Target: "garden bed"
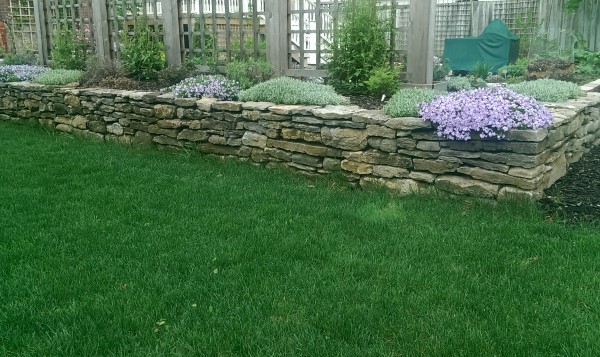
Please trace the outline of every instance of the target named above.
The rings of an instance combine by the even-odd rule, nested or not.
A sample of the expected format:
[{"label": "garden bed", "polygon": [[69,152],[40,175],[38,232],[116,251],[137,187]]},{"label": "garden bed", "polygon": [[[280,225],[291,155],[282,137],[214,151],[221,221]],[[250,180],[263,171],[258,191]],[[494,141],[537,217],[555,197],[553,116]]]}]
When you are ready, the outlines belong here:
[{"label": "garden bed", "polygon": [[568,165],[579,160],[585,151],[598,143],[600,135],[600,95],[594,94],[557,105],[548,105],[556,120],[549,129],[511,130],[505,140],[475,139],[468,141],[452,141],[438,137],[430,122],[414,117],[392,118],[377,110],[371,111],[352,106],[292,106],[269,103],[216,101],[211,99],[175,98],[170,94],[113,90],[60,88],[26,83],[1,84],[0,118],[6,120],[33,121],[66,132],[99,140],[116,141],[127,144],[194,150],[210,154],[234,156],[272,166],[284,166],[309,174],[328,174],[339,171],[352,183],[363,187],[382,186],[402,194],[436,189],[453,193],[495,198],[513,195],[541,198],[544,189],[566,174]]}]

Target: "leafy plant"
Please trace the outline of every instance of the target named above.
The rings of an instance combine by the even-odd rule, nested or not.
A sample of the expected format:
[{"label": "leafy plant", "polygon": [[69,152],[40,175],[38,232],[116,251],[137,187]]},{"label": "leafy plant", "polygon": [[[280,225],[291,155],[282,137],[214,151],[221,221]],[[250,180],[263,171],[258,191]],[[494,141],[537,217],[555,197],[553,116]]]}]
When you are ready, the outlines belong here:
[{"label": "leafy plant", "polygon": [[158,72],[166,66],[164,46],[151,31],[144,20],[140,19],[134,27],[132,36],[122,36],[121,61],[129,77],[139,80],[153,80],[157,78]]},{"label": "leafy plant", "polygon": [[226,68],[227,73],[227,77],[236,81],[239,83],[242,89],[247,89],[257,84],[268,80],[272,78],[274,74],[271,65],[271,63],[263,59],[258,59],[250,58],[243,61],[234,61],[228,64]]},{"label": "leafy plant", "polygon": [[46,71],[42,73],[33,79],[33,82],[46,85],[61,85],[65,84],[78,82],[81,80],[83,71],[78,70],[56,69],[51,69],[53,70]]},{"label": "leafy plant", "polygon": [[576,73],[594,74],[600,74],[600,52],[592,52],[587,49],[583,48],[576,48],[574,54],[574,59],[577,66]]},{"label": "leafy plant", "polygon": [[36,55],[32,52],[21,52],[17,53],[5,53],[2,63],[4,65],[34,65],[37,61]]},{"label": "leafy plant", "polygon": [[420,108],[423,103],[428,102],[441,95],[443,93],[429,89],[415,88],[407,88],[400,90],[390,98],[390,99],[383,109],[386,114],[393,117],[405,117],[418,116],[419,114]]},{"label": "leafy plant", "polygon": [[472,133],[478,133],[481,138],[494,137],[500,139],[504,137],[506,132],[514,128],[522,129],[529,128],[534,129],[547,127],[553,123],[553,118],[551,113],[534,99],[514,92],[503,87],[491,87],[459,92],[436,98],[429,103],[423,103],[420,113],[423,119],[429,120],[437,125],[437,134],[451,140],[470,140]]},{"label": "leafy plant", "polygon": [[126,77],[126,72],[121,63],[115,60],[97,57],[94,56],[89,59],[86,64],[86,69],[83,74],[81,84],[87,86],[92,86],[100,84],[101,81],[109,77],[117,78],[122,77]]},{"label": "leafy plant", "polygon": [[498,70],[498,74],[506,78],[522,77],[526,75],[527,68],[529,61],[525,58],[519,58],[514,64],[510,64],[506,66],[502,67]]},{"label": "leafy plant", "polygon": [[400,73],[400,69],[396,68],[392,69],[388,67],[375,68],[377,69],[372,70],[370,78],[366,82],[369,94],[377,96],[390,96],[398,91],[399,77]]},{"label": "leafy plant", "polygon": [[180,66],[169,66],[164,68],[157,73],[158,80],[163,87],[174,85],[183,80],[190,77],[195,76],[200,74],[196,68],[195,64],[191,62],[187,61]]},{"label": "leafy plant", "polygon": [[469,78],[461,76],[456,76],[448,79],[447,84],[447,90],[450,92],[456,92],[464,90],[469,90],[473,88],[469,79]]},{"label": "leafy plant", "polygon": [[447,61],[442,58],[435,56],[434,55],[433,66],[433,80],[437,82],[438,81],[443,81],[446,77],[450,71],[450,68],[447,62]]},{"label": "leafy plant", "polygon": [[48,70],[48,68],[42,66],[32,65],[2,65],[0,68],[0,82],[10,82],[25,81],[29,81],[36,77],[40,74]]},{"label": "leafy plant", "polygon": [[227,78],[221,75],[201,75],[199,76],[185,79],[171,88],[173,95],[177,97],[191,98],[195,97],[199,98],[206,97],[211,97],[220,100],[233,100],[237,97],[240,90],[238,82]]},{"label": "leafy plant", "polygon": [[475,65],[471,71],[470,70],[470,75],[471,75],[476,78],[484,79],[487,78],[490,73],[492,73],[492,67],[489,63],[481,61],[480,61],[475,64]]},{"label": "leafy plant", "polygon": [[287,77],[279,77],[259,84],[246,90],[240,92],[238,98],[243,101],[261,101],[272,102],[280,104],[286,104],[325,105],[335,105],[348,103],[346,99],[335,92],[334,88],[330,86],[315,83],[300,81],[300,80]]},{"label": "leafy plant", "polygon": [[85,69],[86,59],[86,45],[85,40],[80,39],[75,31],[66,27],[62,27],[55,31],[52,37],[52,49],[51,53],[52,57],[51,67],[57,69],[80,70]]},{"label": "leafy plant", "polygon": [[366,81],[370,78],[373,69],[383,67],[389,59],[390,49],[385,37],[389,24],[379,18],[377,12],[377,0],[356,0],[346,2],[343,11],[341,25],[335,33],[332,48],[332,56],[327,68],[329,73],[328,82],[341,93],[366,93],[367,89]]},{"label": "leafy plant", "polygon": [[539,101],[548,102],[562,102],[567,100],[576,98],[584,94],[576,83],[569,82],[551,79],[541,79],[533,81],[528,81],[516,84],[509,85],[508,88],[515,92],[532,97]]}]

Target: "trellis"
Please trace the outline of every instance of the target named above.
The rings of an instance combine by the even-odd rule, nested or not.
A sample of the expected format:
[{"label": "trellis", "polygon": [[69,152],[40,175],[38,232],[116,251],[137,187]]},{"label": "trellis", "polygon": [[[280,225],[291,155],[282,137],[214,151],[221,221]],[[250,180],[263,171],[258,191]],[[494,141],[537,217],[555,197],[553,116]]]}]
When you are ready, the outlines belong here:
[{"label": "trellis", "polygon": [[10,0],[8,6],[8,18],[6,19],[7,31],[9,39],[9,44],[13,52],[31,52],[36,50],[36,24],[34,10],[34,5],[32,0]]}]

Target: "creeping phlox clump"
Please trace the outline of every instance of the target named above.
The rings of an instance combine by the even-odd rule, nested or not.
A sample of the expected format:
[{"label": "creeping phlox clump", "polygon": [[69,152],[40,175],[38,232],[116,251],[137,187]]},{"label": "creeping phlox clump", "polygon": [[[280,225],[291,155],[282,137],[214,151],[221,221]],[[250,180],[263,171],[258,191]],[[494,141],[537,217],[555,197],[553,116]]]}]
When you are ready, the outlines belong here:
[{"label": "creeping phlox clump", "polygon": [[2,65],[0,68],[0,82],[7,82],[28,81],[32,80],[40,74],[44,72],[48,71],[48,68],[42,66],[30,65]]},{"label": "creeping phlox clump", "polygon": [[438,97],[429,103],[422,103],[420,114],[424,120],[429,120],[437,125],[437,134],[451,140],[470,140],[472,133],[479,133],[479,137],[483,138],[494,137],[500,139],[504,138],[506,132],[512,129],[534,129],[548,127],[553,121],[552,114],[534,99],[514,92],[502,87],[493,87],[460,92]]},{"label": "creeping phlox clump", "polygon": [[240,91],[240,87],[237,81],[231,80],[219,75],[201,75],[196,77],[187,78],[175,85],[171,87],[173,95],[176,97],[191,98],[195,97],[199,98],[206,97],[211,97],[220,100],[232,100],[236,99]]}]

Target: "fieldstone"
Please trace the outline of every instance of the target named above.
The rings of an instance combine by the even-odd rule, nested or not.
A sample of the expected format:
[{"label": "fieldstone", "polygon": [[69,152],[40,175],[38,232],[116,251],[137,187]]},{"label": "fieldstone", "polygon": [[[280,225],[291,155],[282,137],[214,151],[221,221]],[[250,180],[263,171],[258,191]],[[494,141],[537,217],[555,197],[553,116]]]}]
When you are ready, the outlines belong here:
[{"label": "fieldstone", "polygon": [[545,161],[549,153],[544,153],[536,155],[531,155],[511,153],[501,153],[481,152],[481,159],[492,162],[496,163],[500,163],[507,164],[513,166],[518,166],[526,168],[533,168],[545,162]]},{"label": "fieldstone", "polygon": [[541,183],[541,175],[535,178],[529,179],[516,177],[506,174],[494,171],[491,171],[480,168],[470,167],[460,167],[457,171],[472,177],[476,179],[491,183],[515,186],[522,189],[529,190],[537,189]]},{"label": "fieldstone", "polygon": [[445,148],[441,148],[439,152],[439,156],[453,157],[457,158],[474,159],[480,158],[480,152],[466,151],[454,150]]},{"label": "fieldstone", "polygon": [[134,107],[133,111],[136,113],[146,117],[150,117],[154,116],[154,109],[150,108],[140,108]]},{"label": "fieldstone", "polygon": [[162,145],[166,145],[178,147],[182,147],[183,145],[181,142],[174,138],[162,135],[153,138],[154,142]]},{"label": "fieldstone", "polygon": [[200,143],[196,145],[196,149],[200,152],[210,154],[223,155],[234,156],[238,154],[240,148],[236,147],[224,146],[220,145],[216,145],[209,143]]},{"label": "fieldstone", "polygon": [[375,176],[387,178],[404,178],[408,177],[409,173],[407,169],[389,166],[379,165],[374,165],[372,174]]},{"label": "fieldstone", "polygon": [[99,133],[88,131],[90,130],[81,130],[73,129],[77,131],[77,135],[78,135],[84,138],[100,142],[104,142],[104,135]]},{"label": "fieldstone", "polygon": [[303,140],[309,142],[320,142],[321,138],[320,133],[308,132],[296,129],[283,128],[281,131],[281,137],[288,140]]},{"label": "fieldstone", "polygon": [[241,112],[242,110],[242,102],[228,101],[216,101],[212,103],[212,108],[215,110],[227,111],[232,112]]},{"label": "fieldstone", "polygon": [[317,157],[299,153],[294,153],[296,154],[292,154],[292,162],[308,166],[315,167],[320,167],[322,166],[321,161],[321,159]]},{"label": "fieldstone", "polygon": [[368,136],[373,137],[394,138],[396,137],[396,130],[388,128],[384,126],[378,125],[367,125],[366,127]]},{"label": "fieldstone", "polygon": [[245,111],[242,111],[242,117],[248,120],[253,121],[257,121],[260,119],[261,113],[260,111],[247,110],[243,110]]},{"label": "fieldstone", "polygon": [[413,171],[409,173],[409,178],[413,179],[413,180],[425,182],[429,183],[433,183],[435,181],[436,175],[426,172]]},{"label": "fieldstone", "polygon": [[215,135],[213,135],[209,137],[208,142],[215,145],[227,145],[227,138],[223,137],[225,136]]},{"label": "fieldstone", "polygon": [[292,122],[297,123],[299,123],[311,125],[324,125],[324,121],[323,120],[308,116],[293,116],[292,118]]},{"label": "fieldstone", "polygon": [[324,158],[323,161],[323,168],[328,171],[339,171],[341,168],[341,160],[337,159],[329,158]]},{"label": "fieldstone", "polygon": [[206,132],[197,130],[183,129],[177,136],[177,140],[185,140],[194,142],[201,141],[205,141],[207,140],[209,135]]},{"label": "fieldstone", "polygon": [[187,122],[187,125],[189,129],[193,129],[195,130],[200,129],[202,128],[202,124],[200,120],[191,120]]},{"label": "fieldstone", "polygon": [[507,164],[494,163],[486,161],[473,159],[459,159],[461,160],[463,164],[469,165],[482,168],[488,170],[489,170],[506,173],[510,170],[510,166],[506,165]]},{"label": "fieldstone", "polygon": [[268,110],[276,114],[281,115],[287,115],[298,114],[298,112],[304,107],[300,105],[273,105],[268,108]]},{"label": "fieldstone", "polygon": [[366,149],[368,143],[366,130],[349,129],[333,128],[325,127],[321,129],[321,141],[325,144],[334,147],[346,150],[355,151]]},{"label": "fieldstone", "polygon": [[524,199],[533,201],[537,201],[543,197],[543,191],[539,190],[524,190],[513,187],[507,186],[501,188],[498,194],[498,199]]},{"label": "fieldstone", "polygon": [[68,133],[71,133],[73,129],[74,128],[70,126],[65,124],[59,124],[55,126],[56,130]]},{"label": "fieldstone", "polygon": [[77,96],[68,94],[64,96],[64,103],[69,106],[76,108],[82,107],[81,106],[81,102],[79,98]]},{"label": "fieldstone", "polygon": [[250,111],[264,111],[268,110],[269,107],[276,105],[275,103],[269,102],[243,102],[242,105],[242,109]]},{"label": "fieldstone", "polygon": [[106,124],[102,122],[98,121],[90,121],[87,123],[87,127],[90,131],[104,134],[105,133],[107,132],[106,128]]},{"label": "fieldstone", "polygon": [[362,111],[360,108],[352,106],[326,106],[322,108],[316,108],[311,110],[312,114],[319,118],[329,120],[352,119],[353,114]]},{"label": "fieldstone", "polygon": [[241,142],[243,145],[253,147],[265,148],[267,145],[267,140],[268,140],[267,136],[256,133],[249,131],[247,131],[243,136]]},{"label": "fieldstone", "polygon": [[377,178],[365,176],[360,178],[360,187],[366,190],[370,189],[374,187],[383,187],[395,193],[402,195],[407,195],[419,192],[420,188],[419,184],[415,181],[411,179],[395,179]]},{"label": "fieldstone", "polygon": [[258,123],[254,122],[245,122],[244,124],[243,122],[243,127],[248,130],[258,133],[263,134],[265,134],[267,130],[267,128],[263,126]]},{"label": "fieldstone", "polygon": [[327,147],[310,144],[277,140],[271,139],[267,139],[267,146],[281,149],[289,151],[304,153],[310,155],[314,156],[329,157],[338,157],[342,155],[340,150]]},{"label": "fieldstone", "polygon": [[197,108],[205,112],[211,112],[213,103],[217,102],[217,100],[213,98],[205,97],[201,99],[196,101]]},{"label": "fieldstone", "polygon": [[363,175],[367,175],[372,173],[373,171],[373,165],[364,163],[347,160],[343,160],[341,163],[341,168],[344,170],[349,171],[356,174]]},{"label": "fieldstone", "polygon": [[176,138],[179,132],[175,129],[165,129],[161,128],[156,125],[149,125],[148,128],[148,132],[152,134],[156,134],[166,136],[168,136],[172,138]]},{"label": "fieldstone", "polygon": [[511,141],[523,141],[536,142],[544,140],[548,135],[548,128],[543,128],[541,129],[512,129],[506,133],[504,140]]},{"label": "fieldstone", "polygon": [[150,134],[146,132],[141,131],[137,131],[134,136],[132,140],[132,144],[135,145],[151,145],[153,142],[153,136]]},{"label": "fieldstone", "polygon": [[160,120],[156,123],[160,128],[169,129],[176,129],[181,128],[185,126],[186,122],[183,121],[179,119],[162,119],[164,120]]},{"label": "fieldstone", "polygon": [[407,130],[424,129],[431,128],[431,122],[424,120],[420,118],[408,117],[401,117],[399,118],[392,118],[387,121],[384,125],[389,128],[394,129]]},{"label": "fieldstone", "polygon": [[106,141],[115,142],[121,144],[127,145],[131,145],[133,140],[131,135],[126,135],[118,136],[110,135],[106,135],[105,137]]},{"label": "fieldstone", "polygon": [[265,147],[264,152],[273,157],[283,161],[291,161],[292,157],[292,153],[291,153],[287,151],[274,148]]},{"label": "fieldstone", "polygon": [[133,111],[133,109],[131,105],[127,103],[116,103],[115,105],[115,109],[120,112],[127,113],[129,113]]},{"label": "fieldstone", "polygon": [[174,103],[176,106],[183,107],[195,107],[196,105],[197,99],[193,98],[176,98],[174,99]]},{"label": "fieldstone", "polygon": [[158,104],[154,106],[155,117],[159,119],[171,119],[176,117],[176,107],[172,105],[162,104]]},{"label": "fieldstone", "polygon": [[417,141],[411,138],[406,137],[402,137],[397,139],[397,144],[398,148],[412,150],[416,149]]},{"label": "fieldstone", "polygon": [[462,195],[467,195],[479,197],[497,197],[499,190],[499,186],[473,179],[464,177],[445,175],[443,176],[439,176],[435,181],[436,188],[455,194]]},{"label": "fieldstone", "polygon": [[[131,129],[136,130],[147,132],[148,130],[148,124],[142,123],[136,121],[132,121],[129,126]],[[88,125],[89,127],[89,124]]]},{"label": "fieldstone", "polygon": [[416,149],[426,151],[434,151],[432,152],[440,151],[441,147],[439,142],[431,141],[419,141],[416,145]]},{"label": "fieldstone", "polygon": [[235,123],[228,122],[216,120],[210,118],[206,118],[201,121],[203,130],[204,129],[217,130],[222,131],[235,128]]},{"label": "fieldstone", "polygon": [[359,152],[344,152],[344,157],[350,160],[359,162],[363,162],[378,165],[385,165],[406,168],[413,168],[413,163],[411,158],[394,153],[387,153],[376,150],[369,150],[371,151]]},{"label": "fieldstone", "polygon": [[551,187],[557,180],[566,175],[567,171],[567,162],[566,158],[564,154],[562,154],[555,160],[549,164],[550,170],[544,174],[545,188]]},{"label": "fieldstone", "polygon": [[352,121],[359,123],[363,123],[373,125],[382,125],[390,119],[390,117],[379,110],[365,110],[363,111],[357,112],[352,115]]},{"label": "fieldstone", "polygon": [[397,148],[397,144],[395,139],[387,139],[376,137],[372,137],[368,138],[368,145],[373,148],[376,149],[383,151],[393,153],[391,152],[396,152]]},{"label": "fieldstone", "polygon": [[123,135],[123,127],[118,123],[114,123],[112,124],[107,126],[106,128],[107,132],[114,135],[119,136]]},{"label": "fieldstone", "polygon": [[73,121],[72,117],[58,116],[54,119],[55,122],[59,124],[63,124],[71,126]]},{"label": "fieldstone", "polygon": [[290,117],[288,116],[276,114],[270,112],[266,113],[262,113],[262,111],[259,116],[260,119],[268,121],[285,121],[290,119]]},{"label": "fieldstone", "polygon": [[459,163],[440,160],[416,159],[413,160],[415,170],[431,172],[431,173],[438,174],[457,171],[456,170],[459,165]]},{"label": "fieldstone", "polygon": [[539,165],[538,167],[526,169],[526,168],[515,167],[511,168],[508,170],[508,174],[512,176],[524,178],[531,179],[538,177],[550,168],[545,165]]}]

